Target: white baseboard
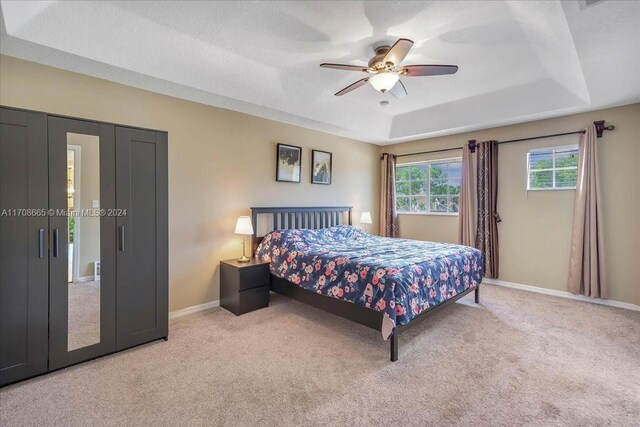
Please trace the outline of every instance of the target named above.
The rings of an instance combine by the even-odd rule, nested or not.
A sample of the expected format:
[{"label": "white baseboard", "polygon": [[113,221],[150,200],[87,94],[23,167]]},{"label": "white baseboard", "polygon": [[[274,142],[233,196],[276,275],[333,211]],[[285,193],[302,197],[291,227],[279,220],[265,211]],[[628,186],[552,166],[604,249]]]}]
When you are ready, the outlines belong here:
[{"label": "white baseboard", "polygon": [[178,310],[170,312],[169,315],[169,319],[172,319],[199,312],[202,311],[217,307],[219,306],[219,299],[214,301],[209,302],[202,304],[193,306]]},{"label": "white baseboard", "polygon": [[550,289],[515,283],[489,278],[484,278],[482,282],[483,283],[521,290],[538,293],[581,301],[586,302],[631,310],[636,311],[640,311],[640,306],[635,304],[605,299],[595,299],[581,295],[576,295],[569,292]]}]

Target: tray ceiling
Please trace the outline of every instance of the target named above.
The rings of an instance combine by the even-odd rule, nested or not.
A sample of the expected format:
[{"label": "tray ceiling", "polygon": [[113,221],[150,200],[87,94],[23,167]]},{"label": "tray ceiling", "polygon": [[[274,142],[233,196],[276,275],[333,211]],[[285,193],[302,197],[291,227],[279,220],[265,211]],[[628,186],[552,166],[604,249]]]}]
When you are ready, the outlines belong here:
[{"label": "tray ceiling", "polygon": [[[640,101],[640,1],[601,1],[586,7],[580,1],[352,2],[206,2],[140,1],[64,2],[2,1],[2,53],[186,99],[384,145],[392,143],[567,114]],[[340,98],[332,94],[363,76],[357,73],[319,68],[321,62],[365,64],[373,54],[373,46],[408,37],[416,42],[405,64],[458,64],[460,72],[449,76],[402,78],[410,95],[402,99],[379,93],[368,85]],[[390,106],[379,105],[386,99]]]}]

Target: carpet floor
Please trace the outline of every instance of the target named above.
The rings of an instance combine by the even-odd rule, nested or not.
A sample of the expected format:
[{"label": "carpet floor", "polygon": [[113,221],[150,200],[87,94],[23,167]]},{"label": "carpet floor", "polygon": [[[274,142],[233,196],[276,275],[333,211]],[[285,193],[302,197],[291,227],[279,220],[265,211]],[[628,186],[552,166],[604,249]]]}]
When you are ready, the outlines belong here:
[{"label": "carpet floor", "polygon": [[271,307],[237,317],[219,308],[171,320],[169,342],[159,341],[0,389],[0,425],[285,425],[448,425],[475,426],[552,425],[563,426],[639,425],[640,419],[640,312],[636,312],[499,287],[483,285],[480,305],[473,304],[473,293],[400,336],[400,361],[391,364],[388,359],[388,346],[377,332],[274,294]]}]

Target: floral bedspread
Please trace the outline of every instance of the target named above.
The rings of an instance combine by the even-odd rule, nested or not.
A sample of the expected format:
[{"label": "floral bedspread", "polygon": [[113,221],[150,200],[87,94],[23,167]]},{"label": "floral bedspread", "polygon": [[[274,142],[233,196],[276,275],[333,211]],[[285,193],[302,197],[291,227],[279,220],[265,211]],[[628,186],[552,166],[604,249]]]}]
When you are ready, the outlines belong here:
[{"label": "floral bedspread", "polygon": [[356,227],[345,225],[316,230],[277,230],[266,235],[257,250],[256,257],[270,263],[272,273],[308,290],[370,308],[384,313],[382,329],[383,338],[388,339],[396,325],[404,325],[428,308],[435,306],[480,283],[483,276],[482,252],[474,248],[459,245],[381,237],[368,234]]}]

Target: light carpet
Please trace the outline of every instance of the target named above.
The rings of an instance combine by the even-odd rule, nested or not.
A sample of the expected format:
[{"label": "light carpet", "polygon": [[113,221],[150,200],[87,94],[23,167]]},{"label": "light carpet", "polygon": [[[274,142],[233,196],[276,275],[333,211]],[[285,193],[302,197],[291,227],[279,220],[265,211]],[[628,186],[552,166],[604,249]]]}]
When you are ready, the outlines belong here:
[{"label": "light carpet", "polygon": [[159,341],[10,386],[0,390],[0,422],[3,426],[24,425],[451,425],[487,426],[504,425],[638,425],[640,418],[640,312],[631,311],[487,285],[481,288],[481,305],[475,305],[471,294],[400,336],[400,361],[393,363],[388,361],[388,343],[383,343],[378,332],[273,294],[271,307],[237,317],[221,308],[171,320],[169,342]]}]

